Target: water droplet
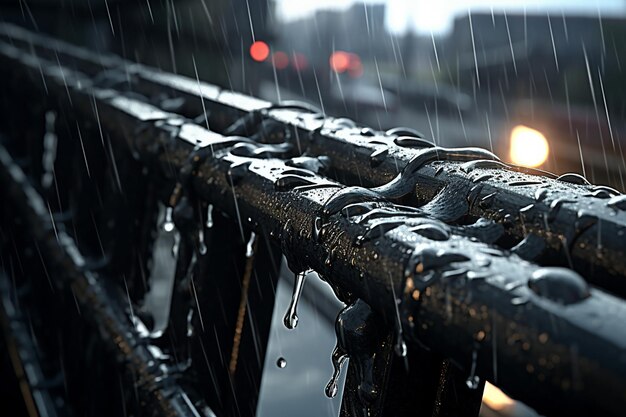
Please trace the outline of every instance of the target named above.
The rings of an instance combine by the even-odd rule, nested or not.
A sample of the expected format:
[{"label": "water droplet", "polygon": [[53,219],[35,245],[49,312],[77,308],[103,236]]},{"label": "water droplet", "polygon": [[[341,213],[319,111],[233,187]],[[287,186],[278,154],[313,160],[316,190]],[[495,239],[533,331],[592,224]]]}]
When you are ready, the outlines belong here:
[{"label": "water droplet", "polygon": [[386,136],[400,135],[405,136],[411,136],[419,138],[425,138],[424,134],[412,128],[406,127],[397,127],[387,130],[385,133]]},{"label": "water droplet", "polygon": [[174,223],[172,219],[173,209],[173,207],[167,207],[166,210],[165,219],[162,225],[162,229],[166,232],[168,232],[168,233],[173,231],[175,227]]},{"label": "water droplet", "polygon": [[469,377],[466,381],[466,385],[471,389],[477,389],[479,385],[480,381],[480,378],[477,376],[472,376],[474,377]]},{"label": "water droplet", "polygon": [[472,362],[471,366],[470,375],[467,379],[466,382],[467,387],[471,389],[477,389],[480,383],[480,378],[477,376],[475,374],[477,362],[477,351],[473,349],[472,356]]},{"label": "water droplet", "polygon": [[316,242],[320,241],[319,240],[321,229],[323,226],[323,222],[321,218],[320,217],[316,217],[314,221],[313,228],[313,237]]},{"label": "water droplet", "polygon": [[367,188],[352,186],[354,187],[347,187],[340,190],[327,200],[322,209],[322,213],[324,217],[328,217],[337,213],[344,209],[348,205],[356,203],[376,201],[384,201],[384,198],[378,193]]},{"label": "water droplet", "polygon": [[327,385],[325,389],[325,393],[327,397],[331,398],[335,397],[338,391],[337,381],[335,379],[331,379]]},{"label": "water droplet", "polygon": [[590,185],[590,183],[582,176],[578,174],[574,173],[567,173],[558,177],[557,180],[574,184],[583,185]]},{"label": "water droplet", "polygon": [[331,358],[332,363],[333,367],[333,373],[331,378],[325,388],[325,392],[326,396],[330,398],[334,398],[338,391],[338,381],[341,371],[341,367],[347,356],[346,352],[338,346],[336,346],[333,351]]},{"label": "water droplet", "polygon": [[254,244],[256,240],[256,236],[255,232],[251,232],[249,240],[246,247],[246,257],[251,259],[254,255]]},{"label": "water droplet", "polygon": [[295,281],[291,301],[287,311],[284,317],[283,322],[286,328],[293,329],[298,325],[297,306],[300,298],[306,275],[306,272],[301,272],[296,274],[295,275]]},{"label": "water droplet", "polygon": [[393,140],[397,146],[413,148],[426,148],[435,147],[434,143],[425,139],[416,137],[404,136],[400,136]]},{"label": "water droplet", "polygon": [[[484,155],[476,155],[477,159],[466,162],[461,165],[461,170],[467,173],[471,172],[477,168],[504,168],[507,166],[500,161],[495,155],[491,154],[486,150]],[[475,150],[475,148],[458,148],[461,150]]]},{"label": "water droplet", "polygon": [[279,357],[276,363],[277,367],[282,369],[286,367],[287,366],[287,362],[284,357]]},{"label": "water droplet", "polygon": [[205,230],[201,229],[198,232],[198,251],[201,255],[205,255],[207,252],[207,247],[205,243],[204,236],[204,231]]},{"label": "water droplet", "polygon": [[356,246],[360,246],[365,242],[373,240],[383,235],[389,231],[394,229],[405,224],[404,220],[383,219],[379,221],[372,222],[363,234],[358,236],[354,243]]},{"label": "water droplet", "polygon": [[208,204],[207,209],[206,228],[210,230],[213,226],[213,217],[212,212],[213,214],[213,206],[212,204]]},{"label": "water droplet", "polygon": [[326,156],[321,156],[316,158],[310,157],[296,157],[286,161],[285,165],[289,166],[302,169],[307,170],[313,173],[320,173],[324,171],[330,164],[330,159]]},{"label": "water droplet", "polygon": [[589,297],[590,295],[589,289],[587,284],[582,277],[575,272],[565,268],[557,267],[547,267],[538,269],[533,273],[528,283],[529,288],[536,294],[551,300],[560,304],[566,305],[581,301]]}]

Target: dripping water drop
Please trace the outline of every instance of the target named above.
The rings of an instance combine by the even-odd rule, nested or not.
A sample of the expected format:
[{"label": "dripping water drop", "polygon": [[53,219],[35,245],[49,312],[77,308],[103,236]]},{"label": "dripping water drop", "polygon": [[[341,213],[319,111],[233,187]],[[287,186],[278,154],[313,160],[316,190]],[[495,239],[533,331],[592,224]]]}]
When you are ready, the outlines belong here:
[{"label": "dripping water drop", "polygon": [[279,357],[276,363],[277,367],[282,369],[286,367],[287,366],[287,362],[285,358],[281,357]]},{"label": "dripping water drop", "polygon": [[213,210],[213,206],[212,204],[208,204],[207,208],[206,227],[207,229],[211,229],[213,226],[213,214],[212,216]]},{"label": "dripping water drop", "polygon": [[166,208],[165,219],[162,226],[162,227],[165,232],[171,232],[173,231],[175,226],[173,221],[172,218],[173,211],[173,207],[168,207]]},{"label": "dripping water drop", "polygon": [[471,389],[477,389],[479,385],[480,381],[479,377],[477,376],[472,376],[474,377],[469,377],[466,381],[466,385]]},{"label": "dripping water drop", "polygon": [[343,363],[347,357],[346,353],[341,347],[337,345],[334,349],[331,357],[333,368],[333,373],[331,378],[325,388],[325,395],[329,398],[333,398],[337,395],[338,391],[338,380],[341,372],[341,368]]},{"label": "dripping water drop", "polygon": [[300,298],[306,275],[306,272],[301,272],[296,274],[295,275],[295,281],[291,301],[287,311],[284,317],[283,322],[286,328],[293,329],[298,325],[297,306],[298,302]]},{"label": "dripping water drop", "polygon": [[205,243],[204,234],[203,228],[198,231],[198,251],[200,255],[205,255],[207,252],[207,247]]},{"label": "dripping water drop", "polygon": [[475,349],[472,353],[472,363],[470,372],[470,376],[467,378],[466,383],[467,387],[471,389],[477,389],[480,383],[480,378],[476,375],[475,374],[476,370],[477,358],[477,352]]}]

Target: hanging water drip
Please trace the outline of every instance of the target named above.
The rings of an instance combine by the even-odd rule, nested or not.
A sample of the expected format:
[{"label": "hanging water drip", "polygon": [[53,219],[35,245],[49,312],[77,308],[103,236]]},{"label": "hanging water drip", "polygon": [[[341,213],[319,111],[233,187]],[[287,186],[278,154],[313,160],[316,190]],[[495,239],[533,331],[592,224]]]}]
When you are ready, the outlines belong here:
[{"label": "hanging water drip", "polygon": [[213,210],[213,206],[212,204],[208,204],[207,208],[206,227],[207,229],[211,229],[213,226],[213,214],[212,216]]},{"label": "hanging water drip", "polygon": [[477,389],[480,383],[480,378],[477,376],[475,374],[477,359],[477,352],[475,349],[472,354],[472,363],[470,372],[470,376],[467,378],[466,383],[467,387],[471,389]]},{"label": "hanging water drip", "polygon": [[246,257],[251,259],[254,255],[254,244],[256,240],[256,234],[255,232],[251,232],[246,248]]},{"label": "hanging water drip", "polygon": [[204,231],[201,227],[198,232],[198,251],[200,255],[205,255],[207,252],[207,247],[205,243],[204,235]]},{"label": "hanging water drip", "polygon": [[172,216],[173,214],[173,207],[169,206],[166,209],[165,218],[162,227],[165,232],[171,232],[174,230],[175,226]]},{"label": "hanging water drip", "polygon": [[474,377],[469,377],[466,381],[466,385],[471,389],[477,389],[479,385],[480,381],[480,378],[477,376],[472,376]]},{"label": "hanging water drip", "polygon": [[283,322],[286,328],[293,329],[298,325],[297,306],[300,298],[306,275],[306,272],[301,272],[296,274],[295,275],[295,281],[291,301],[287,311],[284,317]]},{"label": "hanging water drip", "polygon": [[334,348],[331,359],[333,367],[333,373],[330,380],[325,388],[325,395],[330,398],[334,398],[338,392],[338,380],[341,373],[341,369],[342,365],[347,358],[347,353],[338,345]]},{"label": "hanging water drip", "polygon": [[332,354],[333,374],[325,390],[326,396],[331,397],[336,396],[338,389],[338,378],[341,372],[341,366],[346,358],[350,357],[350,367],[354,369],[356,380],[352,381],[352,385],[356,383],[356,391],[353,400],[357,402],[361,408],[368,409],[379,397],[380,389],[382,381],[375,371],[380,365],[381,355],[385,349],[388,332],[380,317],[371,310],[370,306],[361,299],[357,299],[355,302],[345,308],[338,314],[335,324],[335,332],[337,339],[337,344]]}]

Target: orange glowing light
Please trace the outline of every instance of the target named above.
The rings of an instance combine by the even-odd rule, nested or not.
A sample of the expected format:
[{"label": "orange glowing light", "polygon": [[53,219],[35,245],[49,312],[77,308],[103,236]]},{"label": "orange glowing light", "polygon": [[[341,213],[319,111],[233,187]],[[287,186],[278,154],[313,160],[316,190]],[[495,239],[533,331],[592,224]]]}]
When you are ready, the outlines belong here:
[{"label": "orange glowing light", "polygon": [[275,68],[280,70],[284,69],[288,66],[289,62],[289,60],[288,56],[285,52],[279,51],[278,51],[273,54],[272,58],[273,64]]},{"label": "orange glowing light", "polygon": [[514,406],[515,402],[498,388],[486,381],[483,396],[483,403],[493,410],[497,411],[501,411]]},{"label": "orange glowing light", "polygon": [[350,64],[350,54],[346,52],[342,51],[336,51],[331,54],[329,61],[330,66],[332,70],[339,73],[345,72],[349,68]]},{"label": "orange glowing light", "polygon": [[252,59],[258,62],[264,61],[268,58],[270,50],[268,44],[262,41],[255,41],[250,47],[250,55]]}]

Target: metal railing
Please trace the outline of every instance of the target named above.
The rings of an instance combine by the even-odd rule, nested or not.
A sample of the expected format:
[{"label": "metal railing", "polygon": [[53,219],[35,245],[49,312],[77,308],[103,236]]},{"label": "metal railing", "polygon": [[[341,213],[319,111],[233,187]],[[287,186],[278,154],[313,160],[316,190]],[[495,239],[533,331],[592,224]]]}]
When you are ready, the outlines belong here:
[{"label": "metal railing", "polygon": [[[382,133],[345,119],[333,119],[302,103],[272,104],[195,80],[154,70],[115,57],[98,55],[9,25],[1,26],[0,55],[4,99],[0,126],[7,138],[1,154],[6,240],[20,249],[12,255],[33,260],[20,274],[26,284],[35,277],[68,296],[53,303],[41,293],[35,297],[57,327],[68,327],[49,304],[89,311],[90,320],[79,314],[71,323],[89,322],[90,343],[108,342],[107,357],[125,372],[118,383],[128,391],[119,401],[126,407],[151,406],[157,415],[254,415],[273,305],[273,291],[282,254],[296,275],[295,293],[284,323],[289,327],[297,325],[297,304],[306,271],[313,268],[348,306],[337,319],[338,344],[331,357],[337,370],[347,356],[350,360],[341,415],[477,415],[485,379],[546,415],[620,415],[626,402],[625,276],[626,197],[607,187],[593,186],[575,174],[560,176],[503,164],[494,154],[479,148],[448,149],[436,146],[414,130],[398,128]],[[151,317],[139,307],[154,274],[160,241],[174,240],[174,283],[169,325],[163,334],[149,333]],[[79,389],[69,390],[79,410],[89,409]],[[101,369],[97,375],[107,377],[111,369]],[[326,393],[336,394],[331,380]],[[34,284],[30,292],[44,292]]]}]

